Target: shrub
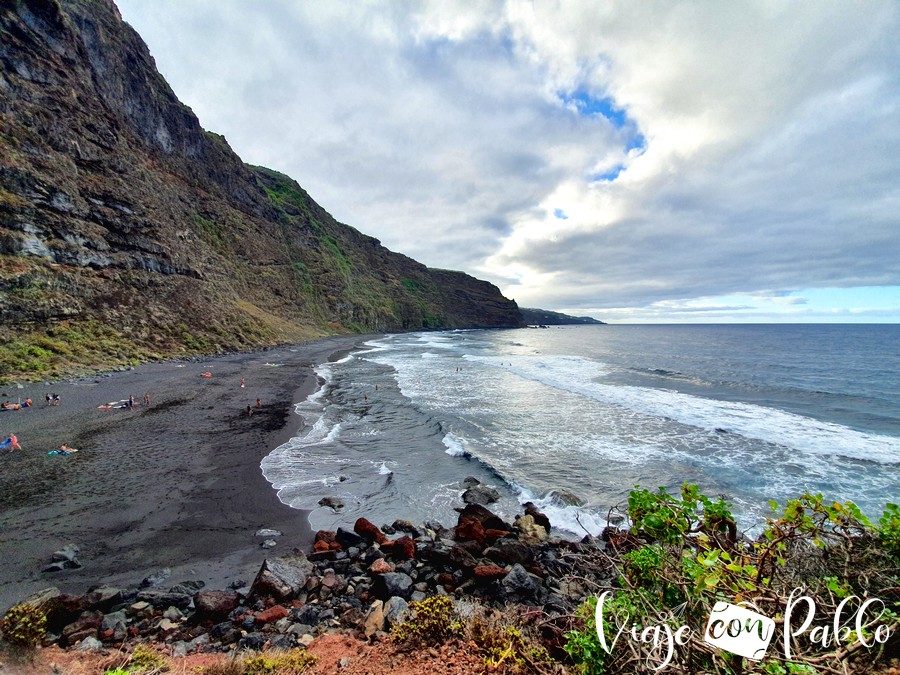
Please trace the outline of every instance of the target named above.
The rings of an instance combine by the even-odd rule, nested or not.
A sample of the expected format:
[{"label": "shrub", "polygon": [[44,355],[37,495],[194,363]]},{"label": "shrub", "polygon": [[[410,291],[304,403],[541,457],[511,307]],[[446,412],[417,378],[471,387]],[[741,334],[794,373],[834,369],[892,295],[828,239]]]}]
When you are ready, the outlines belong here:
[{"label": "shrub", "polygon": [[247,658],[244,662],[245,674],[250,675],[294,675],[301,672],[316,662],[318,658],[302,649],[293,649],[285,652],[274,652]]},{"label": "shrub", "polygon": [[45,614],[42,610],[27,604],[19,604],[10,608],[0,624],[4,636],[7,642],[19,649],[32,650],[38,646],[45,635],[47,619]]},{"label": "shrub", "polygon": [[418,602],[410,603],[411,614],[409,619],[402,623],[392,627],[391,632],[392,638],[403,646],[409,648],[437,645],[459,635],[462,625],[452,600],[444,596],[435,595]]}]

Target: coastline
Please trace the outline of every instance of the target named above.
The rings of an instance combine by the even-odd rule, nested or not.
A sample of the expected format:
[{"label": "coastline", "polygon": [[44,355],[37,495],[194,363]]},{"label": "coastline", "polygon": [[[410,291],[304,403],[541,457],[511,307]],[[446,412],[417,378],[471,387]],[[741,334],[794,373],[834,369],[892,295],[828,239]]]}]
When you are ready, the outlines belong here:
[{"label": "coastline", "polygon": [[[0,387],[3,400],[32,397],[35,408],[1,414],[0,434],[16,433],[23,450],[0,454],[0,560],[0,611],[43,587],[55,586],[66,592],[82,592],[89,586],[104,584],[136,586],[146,577],[168,567],[172,584],[188,580],[203,581],[209,588],[221,588],[238,579],[251,582],[265,556],[309,547],[313,540],[306,513],[283,505],[258,466],[262,458],[297,432],[301,420],[292,417],[293,405],[317,389],[314,366],[340,357],[372,337],[363,335],[345,335],[257,352],[233,354],[187,361],[144,364],[131,370],[58,383]],[[78,546],[80,569],[42,573],[53,553],[71,542]],[[126,409],[98,409],[100,405],[134,396],[140,403],[149,392],[152,405]],[[282,531],[273,552],[260,548],[259,527]],[[51,456],[46,453],[64,443],[80,450],[72,456]],[[60,394],[60,405],[47,407],[43,398],[48,391]],[[254,406],[254,415],[247,417],[246,405]]]}]

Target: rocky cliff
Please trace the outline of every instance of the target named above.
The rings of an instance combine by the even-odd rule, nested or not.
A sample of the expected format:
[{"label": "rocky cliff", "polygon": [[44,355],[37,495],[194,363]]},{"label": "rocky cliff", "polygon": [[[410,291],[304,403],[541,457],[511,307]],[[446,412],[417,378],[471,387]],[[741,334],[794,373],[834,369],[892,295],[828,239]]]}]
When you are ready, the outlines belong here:
[{"label": "rocky cliff", "polygon": [[0,376],[67,371],[78,364],[119,363],[166,354],[210,352],[299,339],[340,331],[383,331],[465,327],[510,327],[524,325],[517,306],[492,285],[458,272],[431,269],[382,247],[378,241],[334,220],[293,180],[271,170],[245,165],[221,136],[204,130],[191,110],[180,102],[160,74],[141,37],[123,21],[110,0],[13,0],[0,6]]}]

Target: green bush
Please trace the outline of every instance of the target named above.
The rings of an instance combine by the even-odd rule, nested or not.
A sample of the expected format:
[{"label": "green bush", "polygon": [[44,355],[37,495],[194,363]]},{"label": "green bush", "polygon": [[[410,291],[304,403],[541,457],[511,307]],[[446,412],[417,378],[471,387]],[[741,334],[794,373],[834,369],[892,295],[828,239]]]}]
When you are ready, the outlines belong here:
[{"label": "green bush", "polygon": [[27,604],[18,604],[9,609],[0,624],[5,640],[14,647],[27,650],[33,650],[39,645],[45,634],[47,621],[46,615],[42,610]]}]

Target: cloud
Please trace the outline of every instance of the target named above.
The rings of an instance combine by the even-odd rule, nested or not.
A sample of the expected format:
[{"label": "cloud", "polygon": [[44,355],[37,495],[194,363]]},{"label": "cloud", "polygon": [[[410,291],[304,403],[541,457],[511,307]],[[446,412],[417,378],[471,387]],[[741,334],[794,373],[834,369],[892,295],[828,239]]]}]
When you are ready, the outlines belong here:
[{"label": "cloud", "polygon": [[[208,128],[224,133],[244,160],[277,168],[295,177],[335,217],[430,265],[458,268],[490,279],[525,306],[592,308],[600,318],[619,309],[633,317],[662,315],[669,301],[782,292],[788,289],[900,286],[900,126],[899,6],[889,1],[832,5],[594,3],[590,2],[320,3],[158,0],[155,4],[121,0],[122,15],[143,34],[167,79]],[[698,314],[669,308],[672,317]]]}]

